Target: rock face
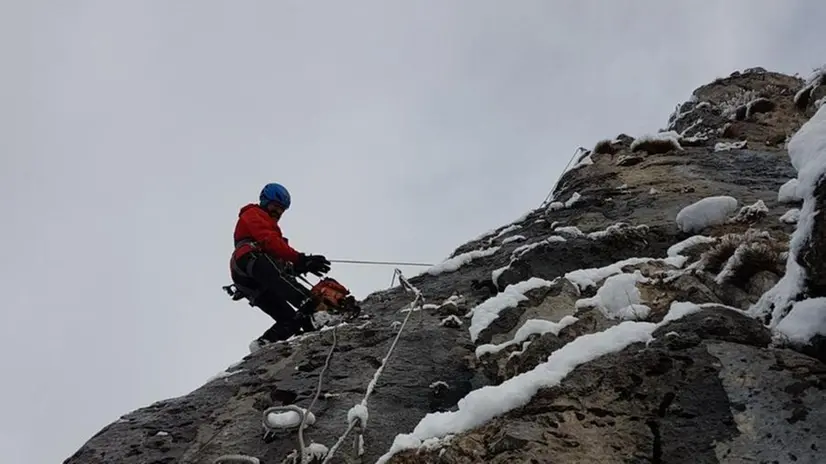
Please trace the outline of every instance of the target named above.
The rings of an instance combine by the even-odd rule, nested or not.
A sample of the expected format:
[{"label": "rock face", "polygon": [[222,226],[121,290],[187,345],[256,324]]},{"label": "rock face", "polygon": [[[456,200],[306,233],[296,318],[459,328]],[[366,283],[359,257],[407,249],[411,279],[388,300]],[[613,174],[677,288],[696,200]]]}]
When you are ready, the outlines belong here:
[{"label": "rock face", "polygon": [[[794,304],[812,306],[812,298],[824,296],[823,254],[826,223],[806,209],[804,200],[777,194],[797,173],[785,145],[816,113],[824,93],[821,76],[806,80],[754,68],[698,88],[672,115],[665,130],[635,138],[625,135],[597,142],[593,150],[581,153],[576,166],[562,175],[551,199],[514,222],[456,248],[448,263],[408,280],[424,296],[424,305],[411,308],[412,294],[399,286],[370,295],[362,302],[365,314],[357,323],[333,326],[253,353],[192,393],[130,412],[92,437],[65,464],[139,464],[238,462],[301,462],[296,427],[264,433],[264,412],[276,406],[310,407],[313,419],[302,433],[309,457],[330,462],[451,463],[641,462],[659,463],[822,462],[826,439],[826,332],[789,341],[782,320]],[[735,198],[736,210],[707,212],[723,218],[684,232],[675,219],[683,208],[713,195]],[[791,261],[807,272],[801,290],[780,303]],[[779,219],[791,208],[801,208],[800,223],[810,226],[800,248],[789,247],[798,225]],[[347,415],[368,393],[366,422],[340,439],[359,418]],[[826,188],[819,182],[807,205],[826,203]]]}]

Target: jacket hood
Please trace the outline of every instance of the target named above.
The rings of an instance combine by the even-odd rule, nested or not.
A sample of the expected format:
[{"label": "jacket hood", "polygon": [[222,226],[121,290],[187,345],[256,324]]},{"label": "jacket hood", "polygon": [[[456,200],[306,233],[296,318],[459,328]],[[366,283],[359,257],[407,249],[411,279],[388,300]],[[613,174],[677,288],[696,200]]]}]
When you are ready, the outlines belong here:
[{"label": "jacket hood", "polygon": [[252,208],[258,208],[262,210],[263,212],[263,207],[262,209],[260,205],[254,203],[250,203],[242,207],[239,212],[239,216],[246,212],[248,210]]},{"label": "jacket hood", "polygon": [[279,219],[280,218],[276,218],[270,215],[266,209],[255,203],[251,203],[242,207],[239,212],[239,217],[249,210],[252,209],[257,209],[261,211],[265,215],[272,220],[278,225]]}]

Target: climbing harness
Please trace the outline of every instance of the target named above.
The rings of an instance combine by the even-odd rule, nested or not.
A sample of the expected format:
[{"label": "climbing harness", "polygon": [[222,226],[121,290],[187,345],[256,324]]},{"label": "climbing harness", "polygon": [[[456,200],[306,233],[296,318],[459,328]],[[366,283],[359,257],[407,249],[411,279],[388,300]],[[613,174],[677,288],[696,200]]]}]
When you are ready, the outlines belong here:
[{"label": "climbing harness", "polygon": [[[381,364],[374,374],[361,401],[348,411],[348,427],[326,454],[322,464],[328,464],[336,452],[351,433],[356,430],[357,436],[354,442],[354,453],[360,455],[363,448],[366,425],[367,406],[368,400],[373,391],[397,345],[400,338],[412,314],[423,309],[424,301],[422,293],[405,278],[401,271],[397,268],[394,272],[405,291],[413,294],[414,298],[409,304],[410,308]],[[309,455],[303,432],[307,425],[307,420],[321,392],[325,373],[329,366],[332,355],[337,346],[337,326],[333,326],[333,342],[319,376],[316,392],[310,404],[306,410],[294,405],[290,405],[271,407],[263,412],[263,424],[265,431],[265,438],[277,430],[268,423],[268,414],[281,411],[292,411],[297,413],[301,419],[298,429],[298,437],[300,453],[300,463],[305,464],[309,463]],[[212,464],[235,462],[259,464],[258,459],[250,456],[237,455],[224,455],[217,458]],[[293,463],[298,457],[293,456]]]},{"label": "climbing harness", "polygon": [[[299,294],[306,295],[302,301],[289,301],[299,308],[303,308],[312,301],[317,302],[313,312],[325,311],[341,314],[345,320],[354,320],[362,310],[349,290],[332,277],[323,277],[315,285],[299,274],[293,274],[291,263],[276,262],[269,254],[259,251],[254,241],[247,239],[242,239],[237,242],[237,249],[245,245],[250,245],[252,254],[244,270],[239,266],[234,257],[230,260],[232,268],[240,277],[252,278],[252,268],[257,259],[267,259],[281,276],[281,280],[285,282]],[[257,298],[262,294],[264,290],[255,290],[235,283],[222,287],[227,294],[235,301],[246,298],[250,306],[255,306]],[[295,282],[293,278],[300,279],[308,285],[309,289]]]}]

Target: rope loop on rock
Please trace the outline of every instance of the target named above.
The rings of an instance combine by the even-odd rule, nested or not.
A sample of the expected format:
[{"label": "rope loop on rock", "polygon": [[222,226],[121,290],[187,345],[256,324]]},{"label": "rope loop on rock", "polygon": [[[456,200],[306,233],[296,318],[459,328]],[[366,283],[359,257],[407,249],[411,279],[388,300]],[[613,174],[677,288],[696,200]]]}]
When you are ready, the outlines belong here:
[{"label": "rope loop on rock", "polygon": [[[394,351],[407,323],[411,316],[415,311],[417,305],[420,311],[425,303],[421,292],[407,280],[399,269],[395,269],[395,275],[397,275],[402,286],[405,290],[416,295],[410,305],[411,310],[407,314],[397,333],[395,338],[382,362],[380,366],[376,371],[368,387],[364,397],[359,404],[367,411],[367,402],[387,364],[387,362]],[[354,443],[354,449],[358,453],[363,442],[363,436],[366,426],[360,417],[356,416],[349,420],[349,425],[344,433],[330,449],[322,464],[327,464],[350,433],[358,426],[358,435]]]},{"label": "rope loop on rock", "polygon": [[304,439],[303,432],[307,425],[307,420],[313,407],[317,401],[322,390],[324,375],[329,366],[332,355],[337,346],[337,325],[332,328],[333,337],[333,341],[326,358],[325,363],[320,373],[316,390],[314,397],[306,411],[294,405],[281,406],[268,408],[263,414],[263,425],[266,431],[265,436],[271,433],[274,433],[276,429],[272,427],[268,424],[267,417],[271,412],[280,411],[295,411],[300,415],[301,421],[298,427],[298,432],[299,448],[301,455],[301,464],[305,464],[310,461]]},{"label": "rope loop on rock", "polygon": [[213,464],[220,464],[232,462],[238,462],[246,464],[260,464],[260,460],[258,458],[246,455],[238,454],[234,454],[230,455],[224,455],[217,458],[213,461]]}]

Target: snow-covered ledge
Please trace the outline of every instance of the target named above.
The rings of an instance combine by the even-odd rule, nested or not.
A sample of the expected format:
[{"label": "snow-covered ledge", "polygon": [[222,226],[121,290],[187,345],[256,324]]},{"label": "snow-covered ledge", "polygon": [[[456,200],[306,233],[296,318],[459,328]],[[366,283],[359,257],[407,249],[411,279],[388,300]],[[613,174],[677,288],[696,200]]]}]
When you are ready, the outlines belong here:
[{"label": "snow-covered ledge", "polygon": [[[798,173],[796,194],[803,199],[797,227],[791,238],[785,274],[775,287],[765,293],[757,303],[748,311],[755,316],[767,317],[765,321],[782,335],[798,343],[804,343],[814,335],[826,335],[826,299],[820,299],[826,296],[826,211],[826,183],[823,178],[826,173],[826,108],[821,107],[813,117],[802,126],[789,142],[788,147],[791,163]],[[802,328],[806,329],[806,337],[800,337]]]}]

